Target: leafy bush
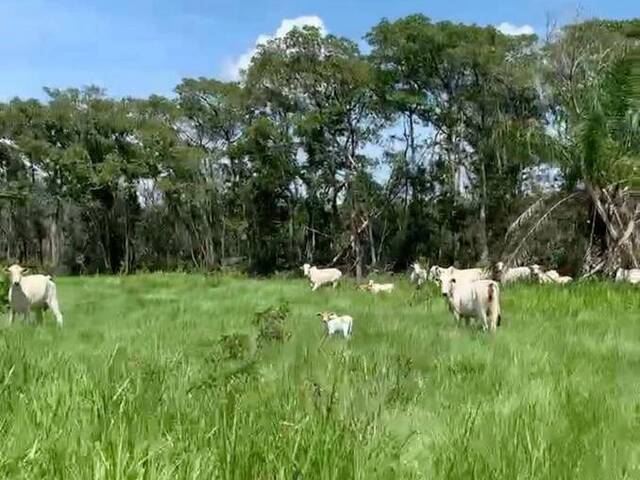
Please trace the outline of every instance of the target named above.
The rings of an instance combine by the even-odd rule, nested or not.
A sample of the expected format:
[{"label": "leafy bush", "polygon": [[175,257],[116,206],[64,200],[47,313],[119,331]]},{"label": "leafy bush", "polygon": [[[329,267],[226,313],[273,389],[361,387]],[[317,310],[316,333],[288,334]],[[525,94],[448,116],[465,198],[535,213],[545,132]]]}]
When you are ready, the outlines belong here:
[{"label": "leafy bush", "polygon": [[218,344],[220,350],[221,358],[228,360],[239,360],[247,358],[251,355],[252,345],[251,337],[249,335],[235,332],[228,334],[223,334],[219,337]]},{"label": "leafy bush", "polygon": [[284,342],[290,339],[292,333],[287,329],[286,322],[290,312],[288,304],[284,303],[277,307],[271,307],[262,311],[256,312],[253,324],[258,327],[257,342],[258,346],[260,347],[267,343],[274,342]]}]

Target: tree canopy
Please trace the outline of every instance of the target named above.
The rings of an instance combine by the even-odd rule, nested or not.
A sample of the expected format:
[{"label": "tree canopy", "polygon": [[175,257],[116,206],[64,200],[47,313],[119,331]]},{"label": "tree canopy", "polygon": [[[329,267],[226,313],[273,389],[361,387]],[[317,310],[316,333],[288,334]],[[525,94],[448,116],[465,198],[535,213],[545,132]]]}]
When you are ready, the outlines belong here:
[{"label": "tree canopy", "polygon": [[47,100],[15,99],[0,106],[0,257],[4,260],[39,264],[69,272],[127,272],[143,269],[210,269],[239,264],[259,275],[292,268],[306,262],[340,266],[359,276],[373,269],[403,269],[413,260],[459,265],[486,264],[501,258],[515,264],[531,260],[576,273],[607,272],[617,266],[639,266],[638,199],[640,144],[640,20],[591,20],[557,28],[545,42],[534,35],[507,36],[493,27],[434,21],[420,14],[394,20],[382,20],[365,36],[370,48],[365,55],[355,42],[307,26],[261,44],[239,83],[208,78],[186,78],[177,86],[173,97],[113,98],[99,88],[45,89]]}]

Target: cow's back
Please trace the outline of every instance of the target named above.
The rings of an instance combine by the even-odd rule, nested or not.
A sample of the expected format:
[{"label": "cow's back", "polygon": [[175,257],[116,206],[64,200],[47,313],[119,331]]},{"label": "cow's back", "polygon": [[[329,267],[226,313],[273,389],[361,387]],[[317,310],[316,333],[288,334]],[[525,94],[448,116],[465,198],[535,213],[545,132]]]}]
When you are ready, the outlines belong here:
[{"label": "cow's back", "polygon": [[48,276],[36,274],[38,275],[31,275],[23,277],[20,283],[20,288],[25,297],[28,299],[32,307],[38,307],[43,306],[48,298],[50,286],[53,282]]}]

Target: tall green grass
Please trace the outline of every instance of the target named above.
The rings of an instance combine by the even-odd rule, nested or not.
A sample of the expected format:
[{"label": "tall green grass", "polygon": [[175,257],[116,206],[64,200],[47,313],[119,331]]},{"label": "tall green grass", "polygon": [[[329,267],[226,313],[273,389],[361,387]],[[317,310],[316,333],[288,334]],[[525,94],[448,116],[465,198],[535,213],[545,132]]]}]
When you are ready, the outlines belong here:
[{"label": "tall green grass", "polygon": [[[66,326],[58,330],[51,319],[39,328],[18,324],[0,329],[0,478],[133,479],[217,478],[224,479],[330,479],[421,478],[588,479],[640,478],[640,290],[626,286],[596,283],[568,286],[518,286],[502,290],[503,325],[495,336],[455,326],[437,292],[428,289],[415,293],[404,281],[393,295],[373,297],[350,284],[311,293],[305,280],[269,280],[160,274],[128,277],[58,278],[57,283]],[[353,340],[323,339],[322,324],[314,314],[323,309],[354,316]]]}]

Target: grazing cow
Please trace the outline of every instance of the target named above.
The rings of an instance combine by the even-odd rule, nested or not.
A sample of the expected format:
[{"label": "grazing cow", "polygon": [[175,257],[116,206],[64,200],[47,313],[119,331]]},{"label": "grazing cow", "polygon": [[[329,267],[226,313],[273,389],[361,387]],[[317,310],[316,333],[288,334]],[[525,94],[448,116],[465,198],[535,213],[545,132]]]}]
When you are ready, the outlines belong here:
[{"label": "grazing cow", "polygon": [[496,278],[499,282],[504,283],[511,283],[521,281],[526,281],[531,280],[533,276],[532,267],[517,267],[507,268],[503,262],[497,262],[495,266],[496,274]]},{"label": "grazing cow", "polygon": [[412,263],[412,270],[410,276],[410,281],[413,283],[417,283],[418,286],[421,286],[427,279],[428,275],[427,271],[423,269],[421,265],[417,262]]},{"label": "grazing cow", "polygon": [[60,311],[57,296],[56,286],[50,276],[40,275],[24,275],[28,270],[19,265],[15,264],[7,269],[10,280],[10,288],[8,296],[10,307],[10,323],[13,323],[14,314],[22,314],[26,322],[30,322],[30,316],[32,309],[37,312],[39,320],[42,320],[42,311],[47,308],[51,310],[59,326],[63,326],[63,317]]},{"label": "grazing cow", "polygon": [[389,293],[393,291],[394,289],[394,285],[393,283],[381,284],[376,283],[372,280],[370,280],[367,286],[367,289],[371,292],[375,294],[380,293]]},{"label": "grazing cow", "polygon": [[341,333],[346,340],[351,336],[353,323],[353,319],[351,316],[347,315],[338,316],[337,314],[330,312],[321,312],[316,315],[320,316],[322,321],[325,325],[327,336],[331,336],[337,333]]},{"label": "grazing cow", "polygon": [[443,295],[447,300],[457,322],[461,319],[475,318],[481,321],[484,330],[494,331],[501,323],[500,296],[498,283],[492,280],[483,279],[479,280],[458,279],[456,275],[450,275],[446,273],[441,276],[441,290]]},{"label": "grazing cow", "polygon": [[336,287],[338,282],[342,276],[342,272],[336,268],[320,269],[314,266],[310,266],[309,264],[305,264],[301,267],[305,276],[309,277],[313,291],[317,290],[321,286],[327,284],[332,283],[334,288]]},{"label": "grazing cow", "polygon": [[627,282],[633,284],[640,284],[640,269],[625,269],[619,268],[616,273],[615,282]]},{"label": "grazing cow", "polygon": [[562,276],[555,270],[551,270],[545,271],[538,265],[534,265],[530,267],[533,275],[537,278],[540,283],[545,284],[552,283],[564,285],[572,282],[573,278],[570,276]]},{"label": "grazing cow", "polygon": [[543,284],[550,283],[555,283],[560,276],[555,270],[550,270],[545,272],[543,268],[539,265],[533,265],[529,268],[531,268],[532,274],[538,279],[539,283]]},{"label": "grazing cow", "polygon": [[559,276],[556,281],[556,283],[563,285],[570,283],[574,280],[573,279],[571,276]]},{"label": "grazing cow", "polygon": [[544,273],[552,282],[557,283],[561,277],[559,273],[555,270],[551,269],[553,270],[548,270],[545,272]]}]

